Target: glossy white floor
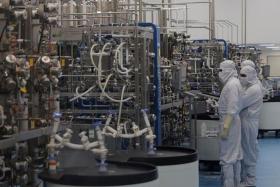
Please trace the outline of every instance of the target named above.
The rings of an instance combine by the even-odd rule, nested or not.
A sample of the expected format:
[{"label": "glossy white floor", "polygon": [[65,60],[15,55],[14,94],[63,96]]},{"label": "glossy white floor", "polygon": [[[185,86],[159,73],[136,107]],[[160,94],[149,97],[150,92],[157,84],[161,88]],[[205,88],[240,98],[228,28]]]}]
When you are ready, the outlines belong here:
[{"label": "glossy white floor", "polygon": [[[280,140],[279,138],[269,137],[265,137],[264,139],[260,139],[259,142],[259,146],[260,150],[259,155],[259,160],[257,168],[257,187],[280,187]],[[209,175],[201,174],[200,177],[200,187],[220,187],[220,176],[214,175]]]}]

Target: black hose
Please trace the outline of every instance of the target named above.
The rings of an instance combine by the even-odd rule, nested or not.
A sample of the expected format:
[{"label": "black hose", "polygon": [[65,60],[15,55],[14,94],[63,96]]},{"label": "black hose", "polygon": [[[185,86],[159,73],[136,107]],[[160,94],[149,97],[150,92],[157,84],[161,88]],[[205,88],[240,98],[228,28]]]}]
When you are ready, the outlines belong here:
[{"label": "black hose", "polygon": [[38,183],[35,187],[39,187],[42,183],[42,181]]},{"label": "black hose", "polygon": [[4,27],[3,28],[1,32],[0,39],[0,43],[1,43],[4,33],[8,26],[8,20],[7,20]]},{"label": "black hose", "polygon": [[45,24],[43,21],[41,30],[40,39],[38,45],[38,54],[40,52],[41,44],[42,44],[42,40],[45,28]]}]

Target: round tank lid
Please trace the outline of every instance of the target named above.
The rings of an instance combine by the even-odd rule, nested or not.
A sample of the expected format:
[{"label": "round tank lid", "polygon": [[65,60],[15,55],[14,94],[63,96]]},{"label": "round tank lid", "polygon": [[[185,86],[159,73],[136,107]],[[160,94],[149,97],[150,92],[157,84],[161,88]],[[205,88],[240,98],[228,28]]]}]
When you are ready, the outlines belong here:
[{"label": "round tank lid", "polygon": [[275,102],[280,102],[280,96],[274,96],[274,97],[269,99],[269,100],[264,101],[264,103]]},{"label": "round tank lid", "polygon": [[51,60],[50,59],[48,56],[43,56],[41,60],[42,60],[42,62],[46,64],[50,63]]},{"label": "round tank lid", "polygon": [[15,63],[16,63],[17,59],[14,55],[10,54],[11,55],[6,56],[6,60],[7,62],[12,64]]},{"label": "round tank lid", "polygon": [[219,116],[213,115],[215,114],[207,113],[202,113],[200,114],[196,115],[198,116],[192,115],[192,119],[195,119],[197,117],[197,120],[206,120],[215,121],[219,121]]},{"label": "round tank lid", "polygon": [[55,173],[51,173],[47,171],[42,172],[39,176],[39,178],[46,182],[63,185],[76,186],[114,186],[131,185],[145,183],[153,181],[158,178],[158,173],[156,167],[151,165],[141,163],[125,162],[108,162],[108,172],[99,172],[97,167],[95,163],[91,164],[87,167],[75,167],[65,168],[60,170]]},{"label": "round tank lid", "polygon": [[198,160],[198,156],[196,151],[194,150],[181,147],[172,147],[160,146],[162,147],[157,147],[157,150],[156,150],[154,155],[150,155],[143,151],[119,151],[108,156],[108,160],[119,161],[121,161],[126,162],[124,161],[141,162],[151,164],[158,166],[163,166],[174,165],[185,164],[194,162]]}]

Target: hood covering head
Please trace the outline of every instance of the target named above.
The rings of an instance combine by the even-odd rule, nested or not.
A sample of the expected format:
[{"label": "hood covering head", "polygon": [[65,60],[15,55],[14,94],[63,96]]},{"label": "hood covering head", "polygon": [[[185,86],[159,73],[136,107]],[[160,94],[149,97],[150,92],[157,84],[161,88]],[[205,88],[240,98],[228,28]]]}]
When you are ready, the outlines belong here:
[{"label": "hood covering head", "polygon": [[241,65],[241,69],[246,66],[249,66],[255,69],[256,67],[255,63],[253,61],[249,60],[246,60],[242,62]]},{"label": "hood covering head", "polygon": [[257,84],[258,80],[257,73],[255,69],[253,67],[249,66],[246,66],[242,68],[240,72],[240,82],[243,87],[248,87],[254,84]]},{"label": "hood covering head", "polygon": [[230,60],[225,60],[227,61],[223,61],[220,65],[220,69],[219,76],[220,81],[224,84],[232,77],[237,77],[237,71],[235,65],[235,63],[234,62]]}]

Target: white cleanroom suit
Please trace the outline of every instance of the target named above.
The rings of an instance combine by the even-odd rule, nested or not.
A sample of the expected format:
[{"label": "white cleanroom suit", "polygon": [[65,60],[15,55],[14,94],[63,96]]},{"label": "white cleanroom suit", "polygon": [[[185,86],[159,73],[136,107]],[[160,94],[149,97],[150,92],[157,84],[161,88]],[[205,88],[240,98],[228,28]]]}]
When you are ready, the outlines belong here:
[{"label": "white cleanroom suit", "polygon": [[220,164],[222,168],[222,173],[223,187],[238,187],[240,183],[240,177],[241,167],[240,162],[242,159],[241,136],[241,124],[239,115],[241,108],[241,102],[242,88],[240,83],[237,77],[237,71],[235,65],[233,61],[226,60],[220,64],[220,68],[219,77],[224,86],[219,99],[219,113],[221,122],[220,125],[221,138],[220,141]]},{"label": "white cleanroom suit", "polygon": [[263,97],[261,88],[258,83],[257,73],[256,73],[255,69],[249,66],[246,66],[241,69],[240,74],[240,82],[244,89],[244,93],[242,96],[242,107],[243,109],[240,114],[241,119],[242,135],[242,141],[241,139],[243,152],[242,169],[242,186],[256,186],[256,169],[258,150],[257,138],[259,125],[260,113],[263,102]]}]

